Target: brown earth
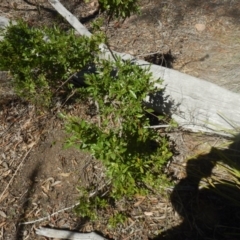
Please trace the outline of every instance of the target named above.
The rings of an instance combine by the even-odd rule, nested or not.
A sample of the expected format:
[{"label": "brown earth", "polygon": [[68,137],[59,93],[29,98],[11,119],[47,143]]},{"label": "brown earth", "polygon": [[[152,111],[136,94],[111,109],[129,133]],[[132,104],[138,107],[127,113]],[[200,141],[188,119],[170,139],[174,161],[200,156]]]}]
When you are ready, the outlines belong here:
[{"label": "brown earth", "polygon": [[[232,209],[225,199],[220,199],[199,190],[193,197],[192,191],[182,194],[176,190],[180,187],[189,187],[188,181],[194,182],[197,178],[189,176],[189,169],[194,172],[186,160],[195,158],[200,161],[195,162],[194,168],[198,169],[202,162],[201,155],[211,159],[216,159],[212,155],[217,148],[225,155],[228,140],[217,136],[209,136],[184,132],[180,130],[167,133],[176,145],[175,155],[167,170],[177,184],[175,188],[165,189],[166,195],[154,194],[145,198],[138,196],[130,202],[119,203],[119,206],[110,208],[105,212],[98,212],[103,220],[92,223],[74,214],[72,210],[78,199],[79,195],[78,186],[92,184],[96,187],[97,183],[103,181],[103,170],[99,163],[86,154],[72,148],[63,150],[66,135],[63,129],[63,123],[57,116],[57,112],[48,113],[39,113],[35,107],[20,100],[10,92],[6,93],[9,88],[6,84],[7,75],[2,73],[0,77],[1,88],[0,125],[0,239],[48,239],[35,235],[35,229],[42,226],[86,232],[97,230],[109,238],[118,239],[146,239],[159,235],[157,239],[206,239],[201,231],[211,228],[216,228],[220,226],[222,216],[219,212],[228,216],[227,212],[232,213],[232,220],[236,220]],[[115,21],[103,27],[109,37],[112,48],[117,51],[130,53],[139,58],[148,57],[175,69],[216,83],[233,91],[240,92],[240,2],[232,0],[196,1],[190,0],[182,1],[172,0],[166,1],[151,0],[141,1],[142,11],[142,16],[133,16],[123,23]],[[0,5],[0,15],[13,19],[22,18],[32,25],[50,25],[55,22],[64,29],[69,29],[68,25],[59,17],[45,0],[39,1],[16,0],[8,1],[4,0]],[[87,16],[96,8],[90,4],[86,4],[80,1],[61,1],[65,6],[79,18],[85,21]],[[111,229],[107,224],[106,219],[124,206],[129,210],[129,216],[126,222],[115,229]],[[91,121],[90,117],[85,115],[86,107],[78,104],[66,105],[63,110],[75,115],[86,117]],[[211,174],[212,166],[206,166],[198,178],[201,186],[207,183],[207,179]],[[219,166],[213,170],[213,177],[229,178]],[[235,239],[216,236],[211,233],[208,239]],[[185,219],[197,220],[193,223],[187,224]],[[230,221],[225,225],[239,228]],[[197,200],[199,204],[195,205],[196,194],[202,195]],[[189,212],[188,215],[179,209],[179,203],[181,208]],[[19,223],[33,221],[35,222],[25,225]],[[149,56],[150,53],[157,53],[157,56]],[[240,212],[237,207],[234,212]],[[90,22],[85,22],[88,27]],[[178,204],[174,203],[178,199]],[[190,199],[185,200],[186,196]]]},{"label": "brown earth", "polygon": [[[172,68],[180,71],[212,82],[235,92],[240,92],[240,1],[230,1],[212,0],[201,1],[187,0],[183,1],[173,0],[168,1],[150,0],[143,3],[141,16],[133,16],[122,24],[112,24],[108,31],[108,35],[111,43],[115,50],[122,52],[126,52],[140,58],[147,56],[151,53],[158,53],[162,63],[166,65],[165,61],[172,63]],[[160,55],[165,53],[165,56]]]}]

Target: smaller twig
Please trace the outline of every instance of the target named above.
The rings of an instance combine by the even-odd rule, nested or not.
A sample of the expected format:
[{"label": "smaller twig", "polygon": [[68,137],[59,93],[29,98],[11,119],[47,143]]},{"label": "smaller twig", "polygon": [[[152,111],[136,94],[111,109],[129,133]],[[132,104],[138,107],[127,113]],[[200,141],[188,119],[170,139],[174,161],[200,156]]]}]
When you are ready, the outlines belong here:
[{"label": "smaller twig", "polygon": [[224,121],[225,119],[225,123],[226,122],[232,127],[236,130],[238,131],[239,130],[236,125],[232,122],[230,121],[232,120],[230,120],[225,116],[219,112],[217,113]]},{"label": "smaller twig", "polygon": [[141,57],[152,55],[159,54],[160,52],[159,51],[157,52],[149,53],[136,55],[135,57],[138,57],[143,56]]},{"label": "smaller twig", "polygon": [[[148,111],[145,109],[144,110],[145,112],[153,116],[153,117],[160,118],[155,114],[153,113]],[[167,122],[167,121],[163,119],[162,120],[162,121]],[[166,119],[166,115],[165,118]]]},{"label": "smaller twig", "polygon": [[99,112],[99,105],[97,101],[94,102],[97,110],[96,111],[98,114]]},{"label": "smaller twig", "polygon": [[79,205],[81,203],[77,203],[71,206],[57,211],[53,213],[48,215],[48,216],[35,220],[26,222],[19,223],[19,225],[26,225],[35,223],[43,221],[49,219],[53,216],[59,213],[63,212],[67,210],[69,210]]},{"label": "smaller twig", "polygon": [[71,81],[71,79],[76,73],[77,72],[74,73],[71,75],[70,76],[67,80],[62,83],[61,86],[59,86],[57,90],[56,90],[54,94],[58,92],[58,90],[64,86],[70,79]]},{"label": "smaller twig", "polygon": [[94,102],[97,110],[96,111],[98,115],[98,125],[100,129],[101,127],[101,115],[99,113],[99,105],[97,101]]},{"label": "smaller twig", "polygon": [[144,128],[149,128],[153,129],[160,128],[166,128],[171,126],[169,125],[154,125],[152,126],[144,126]]},{"label": "smaller twig", "polygon": [[106,186],[110,184],[111,183],[110,179],[108,182],[99,187],[97,187],[96,191],[93,192],[89,194],[89,198],[93,197]]},{"label": "smaller twig", "polygon": [[75,94],[77,90],[75,90],[77,89],[73,90],[71,94],[69,95],[65,101],[61,106],[62,108],[70,98]]},{"label": "smaller twig", "polygon": [[117,59],[110,47],[110,46],[107,42],[106,44],[107,48],[109,51],[111,55],[115,61],[116,63],[117,61]]},{"label": "smaller twig", "polygon": [[27,152],[19,165],[12,177],[6,187],[2,193],[0,197],[0,202],[4,194],[7,190],[12,182],[17,173],[22,165],[24,161],[32,149],[34,147],[32,146]]}]

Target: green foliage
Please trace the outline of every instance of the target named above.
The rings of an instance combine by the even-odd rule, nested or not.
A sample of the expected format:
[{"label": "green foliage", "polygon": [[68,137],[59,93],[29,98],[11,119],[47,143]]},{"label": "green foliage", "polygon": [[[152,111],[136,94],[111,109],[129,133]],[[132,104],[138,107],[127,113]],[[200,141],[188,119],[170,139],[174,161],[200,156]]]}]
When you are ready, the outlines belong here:
[{"label": "green foliage", "polygon": [[[148,94],[154,94],[160,90],[155,88],[154,84],[151,80],[151,75],[148,71],[128,61],[124,62],[118,58],[116,62],[101,60],[97,57],[99,52],[99,44],[106,40],[101,33],[90,38],[82,37],[76,37],[73,32],[65,33],[57,28],[47,29],[49,28],[38,29],[28,27],[23,21],[14,26],[12,24],[6,31],[4,40],[0,44],[0,69],[11,72],[13,79],[13,84],[20,97],[45,106],[51,106],[52,101],[58,90],[68,93],[74,87],[68,84],[69,77],[89,64],[95,64],[98,73],[84,75],[87,88],[74,89],[82,98],[95,103],[98,110],[98,114],[95,120],[91,122],[71,116],[66,117],[67,122],[66,126],[67,130],[71,135],[67,141],[67,145],[75,145],[80,149],[91,153],[96,159],[101,160],[106,170],[106,177],[109,184],[104,198],[97,192],[92,198],[84,190],[80,199],[80,204],[76,210],[83,216],[87,216],[93,219],[97,219],[97,211],[106,207],[110,199],[114,201],[124,198],[131,198],[136,194],[147,194],[150,189],[157,191],[168,182],[162,171],[164,165],[172,156],[168,144],[168,140],[160,135],[156,130],[149,128],[149,120],[146,113],[152,111],[145,107],[144,100]],[[124,221],[124,214],[120,213],[109,220],[109,226],[113,226]],[[114,1],[115,6],[125,5],[120,1]]]},{"label": "green foliage", "polygon": [[128,17],[130,17],[131,14],[135,13],[139,13],[139,11],[138,0],[99,0],[100,7],[103,11],[104,9],[110,17],[111,19],[113,15],[114,16],[118,18],[122,17],[124,19]]},{"label": "green foliage", "polygon": [[101,27],[102,27],[104,22],[104,18],[98,18],[94,20],[91,24],[91,32],[94,34],[99,32],[100,31],[101,33]]},{"label": "green foliage", "polygon": [[75,209],[76,212],[82,216],[80,217],[87,217],[91,219],[91,220],[95,220],[99,217],[97,217],[97,212],[100,208],[102,210],[108,206],[107,200],[99,197],[97,196],[89,198],[89,194],[88,193],[85,189],[81,189],[81,195],[82,195],[79,200],[80,202],[80,203]]},{"label": "green foliage", "polygon": [[123,224],[127,219],[126,215],[123,213],[119,213],[119,212],[110,217],[108,223],[108,227],[111,228],[115,229],[116,228],[118,224]]},{"label": "green foliage", "polygon": [[63,84],[72,74],[80,70],[86,65],[92,62],[99,50],[98,47],[99,43],[105,41],[101,35],[96,35],[91,38],[83,37],[76,37],[73,31],[66,33],[56,28],[48,28],[40,29],[28,27],[26,23],[20,22],[18,24],[9,26],[5,34],[4,40],[0,42],[0,69],[2,70],[9,71],[13,77],[13,84],[18,95],[27,100],[29,100],[40,105],[48,106],[51,102],[53,96],[57,89],[60,88],[64,91],[69,92],[69,84]]},{"label": "green foliage", "polygon": [[68,141],[68,145],[75,145],[80,149],[91,153],[97,159],[101,160],[106,168],[107,176],[111,181],[111,189],[109,196],[114,199],[119,199],[126,196],[131,197],[136,194],[147,194],[147,186],[156,189],[163,183],[167,182],[162,172],[162,168],[172,155],[169,149],[168,142],[165,138],[160,136],[154,129],[144,128],[149,125],[149,120],[146,115],[147,110],[143,102],[148,93],[153,93],[159,91],[151,81],[151,75],[148,71],[128,62],[122,62],[119,58],[115,63],[104,61],[97,62],[98,74],[90,74],[85,76],[88,87],[80,90],[82,96],[85,96],[95,102],[99,111],[97,123],[93,123],[74,117],[68,117],[67,131],[72,134]]}]

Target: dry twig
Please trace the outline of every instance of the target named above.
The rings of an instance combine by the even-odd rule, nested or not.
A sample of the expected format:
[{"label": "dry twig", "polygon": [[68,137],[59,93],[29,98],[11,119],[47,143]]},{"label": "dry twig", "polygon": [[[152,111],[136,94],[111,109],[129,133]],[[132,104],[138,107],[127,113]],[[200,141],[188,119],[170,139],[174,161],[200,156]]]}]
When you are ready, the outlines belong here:
[{"label": "dry twig", "polygon": [[41,218],[36,220],[25,222],[20,223],[19,225],[27,225],[43,221],[49,219],[51,219],[49,218],[59,213],[63,212],[67,210],[69,210],[79,205],[81,203],[77,203],[69,207],[62,209],[59,210],[53,213],[48,215],[49,216],[43,217]]},{"label": "dry twig", "polygon": [[34,145],[31,146],[31,147],[27,152],[19,165],[12,177],[6,187],[2,193],[0,197],[0,202],[2,198],[5,193],[9,187],[17,173],[22,165],[24,161],[25,160],[32,149]]}]

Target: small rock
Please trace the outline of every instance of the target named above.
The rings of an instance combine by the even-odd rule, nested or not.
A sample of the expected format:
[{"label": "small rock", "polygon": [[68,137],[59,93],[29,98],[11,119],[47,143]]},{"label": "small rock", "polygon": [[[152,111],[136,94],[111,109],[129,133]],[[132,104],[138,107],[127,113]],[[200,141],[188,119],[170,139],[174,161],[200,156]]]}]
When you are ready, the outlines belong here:
[{"label": "small rock", "polygon": [[196,24],[195,27],[197,31],[201,32],[205,30],[206,29],[206,25],[204,24]]}]

